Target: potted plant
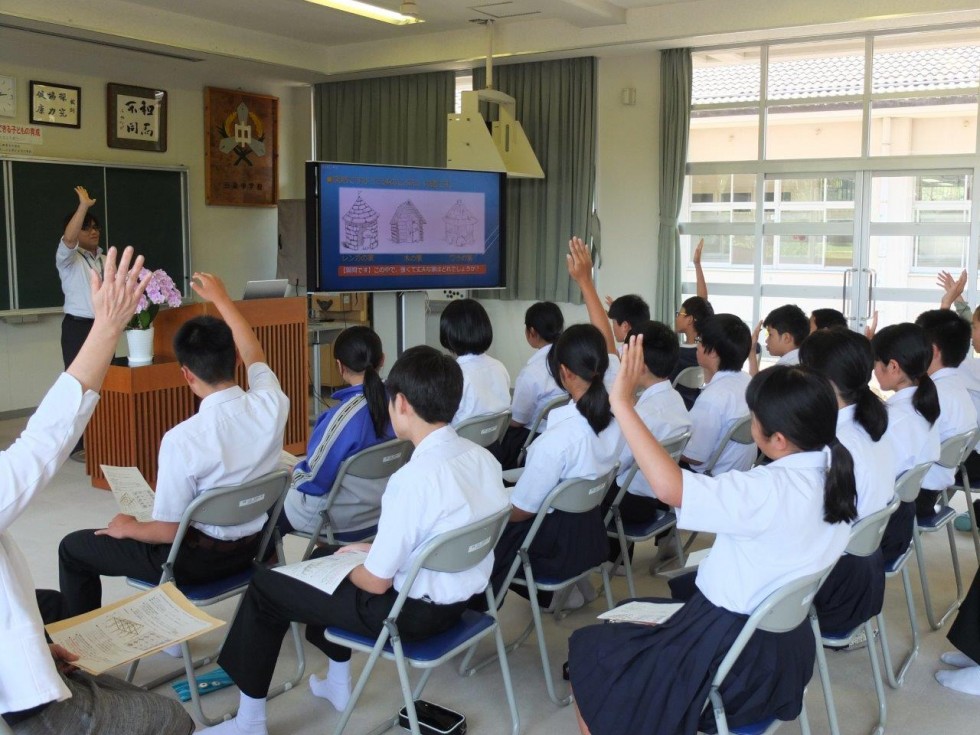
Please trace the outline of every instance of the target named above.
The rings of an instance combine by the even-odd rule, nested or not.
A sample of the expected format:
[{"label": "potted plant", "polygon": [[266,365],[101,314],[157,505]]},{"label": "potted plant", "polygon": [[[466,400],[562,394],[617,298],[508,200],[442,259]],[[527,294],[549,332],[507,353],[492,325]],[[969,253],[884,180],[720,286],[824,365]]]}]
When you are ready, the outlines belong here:
[{"label": "potted plant", "polygon": [[150,275],[147,287],[137,306],[134,314],[126,328],[126,332],[129,354],[129,366],[151,365],[153,358],[153,321],[163,304],[173,307],[181,306],[182,296],[170,276],[162,268],[152,272],[144,268],[140,275],[140,278]]}]

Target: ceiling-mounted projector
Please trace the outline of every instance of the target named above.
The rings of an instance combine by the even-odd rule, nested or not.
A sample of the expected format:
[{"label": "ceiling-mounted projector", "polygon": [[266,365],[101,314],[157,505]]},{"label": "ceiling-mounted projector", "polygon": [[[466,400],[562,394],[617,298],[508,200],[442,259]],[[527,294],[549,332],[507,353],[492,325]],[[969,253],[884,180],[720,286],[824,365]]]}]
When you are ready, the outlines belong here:
[{"label": "ceiling-mounted projector", "polygon": [[[505,172],[509,177],[544,179],[544,173],[516,116],[516,99],[492,88],[492,21],[488,21],[490,45],[486,62],[486,88],[482,90],[466,91],[461,93],[461,112],[448,114],[447,143],[447,168],[456,169]],[[498,120],[493,122],[490,131],[479,109],[480,101],[498,105]]]}]

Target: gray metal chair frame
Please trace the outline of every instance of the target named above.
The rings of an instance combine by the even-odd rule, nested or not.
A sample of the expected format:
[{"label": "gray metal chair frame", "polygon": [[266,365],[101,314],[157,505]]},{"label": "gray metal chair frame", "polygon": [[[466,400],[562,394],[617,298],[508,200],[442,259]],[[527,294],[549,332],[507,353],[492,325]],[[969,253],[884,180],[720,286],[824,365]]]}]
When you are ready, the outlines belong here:
[{"label": "gray metal chair frame", "polygon": [[[811,607],[811,603],[823,581],[830,572],[829,569],[802,577],[787,584],[772,593],[754,610],[722,661],[712,680],[705,708],[712,706],[719,735],[729,735],[729,729],[721,693],[722,684],[752,636],[758,630],[776,633],[785,633],[793,630],[803,623]],[[809,725],[804,704],[799,717],[801,729],[804,735],[809,735]],[[779,724],[775,723],[764,732],[772,733]]]},{"label": "gray metal chair frame", "polygon": [[[664,531],[669,531],[681,566],[684,564],[684,551],[676,530],[676,517],[672,512],[668,513],[673,519],[663,519],[664,523],[653,533],[636,536],[628,535],[625,530],[619,507],[639,468],[635,461],[607,513],[604,522],[607,528],[613,523],[616,531],[607,531],[607,537],[619,539],[620,555],[616,563],[622,563],[625,569],[628,591],[631,598],[637,596],[635,588],[632,566],[628,551],[628,544],[643,542]],[[663,447],[676,463],[680,458],[691,434],[689,430],[662,443]],[[602,572],[604,589],[609,589],[610,582],[608,565],[603,565]]]},{"label": "gray metal chair frame", "polygon": [[529,433],[523,444],[519,453],[517,462],[518,466],[522,466],[526,458],[528,448],[536,437],[540,424],[545,420],[552,410],[567,404],[571,398],[568,394],[564,394],[553,399],[546,404],[534,419],[529,429]]},{"label": "gray metal chair frame", "polygon": [[[878,702],[878,723],[872,731],[875,735],[882,735],[885,730],[887,714],[887,706],[883,681],[874,643],[874,632],[870,618],[856,628],[846,637],[829,639],[822,635],[815,609],[811,608],[809,616],[817,643],[817,666],[824,695],[831,735],[839,735],[839,726],[830,681],[824,645],[845,645],[853,640],[858,632],[863,630],[867,640],[867,647],[871,664],[872,678]],[[880,547],[889,519],[899,506],[899,497],[893,497],[886,507],[866,517],[853,525],[845,553],[855,556],[866,557],[876,552]]]},{"label": "gray metal chair frame", "polygon": [[[886,571],[886,580],[901,574],[906,600],[912,639],[912,646],[897,670],[893,664],[888,639],[884,610],[877,616],[880,643],[887,681],[892,688],[897,689],[901,687],[907,672],[919,652],[919,633],[908,563],[915,548],[911,541],[909,547],[893,565],[891,571]],[[920,491],[922,478],[933,463],[922,463],[904,472],[896,481],[895,493],[902,502],[914,502]]]},{"label": "gray metal chair frame", "polygon": [[[443,533],[427,542],[418,553],[380,634],[373,646],[363,645],[327,630],[324,637],[330,641],[370,655],[359,678],[346,708],[334,731],[338,735],[345,729],[377,660],[382,657],[395,662],[412,733],[418,735],[420,731],[414,701],[420,698],[434,668],[468,649],[472,651],[484,637],[494,634],[503,680],[512,722],[512,735],[518,735],[520,722],[502,635],[490,584],[485,590],[489,616],[494,623],[438,658],[430,661],[413,660],[406,657],[398,629],[397,618],[420,570],[453,573],[467,570],[481,562],[493,549],[508,521],[510,511],[508,507],[488,518],[453,531]],[[408,666],[425,670],[413,692],[410,685]],[[399,719],[395,715],[370,732],[377,735],[395,726]],[[390,642],[392,651],[384,650]]]},{"label": "gray metal chair frame", "polygon": [[[532,620],[516,640],[506,646],[507,653],[515,650],[525,642],[532,631],[536,631],[543,673],[550,699],[558,706],[568,705],[572,698],[571,692],[561,698],[557,695],[545,639],[541,611],[537,597],[538,591],[551,591],[555,593],[553,606],[555,610],[560,610],[564,595],[575,583],[601,570],[597,568],[592,568],[554,584],[540,584],[536,582],[531,565],[529,549],[548,512],[551,508],[570,513],[580,513],[587,512],[599,506],[614,478],[618,468],[618,464],[597,479],[574,478],[563,481],[551,491],[542,504],[524,540],[494,603],[494,607],[499,609],[512,583],[526,586],[532,613]],[[474,647],[460,663],[459,671],[461,675],[469,676],[493,662],[493,655],[469,669],[469,664],[475,652]],[[606,585],[605,594],[608,610],[614,606],[610,588]],[[523,568],[523,578],[517,577],[517,570]]]},{"label": "gray metal chair frame", "polygon": [[[972,438],[968,443],[959,466],[961,481],[960,487],[963,491],[966,499],[967,511],[970,522],[972,536],[978,563],[980,563],[980,529],[978,529],[976,513],[972,501],[972,494],[980,491],[973,488],[970,483],[969,474],[966,465],[966,460],[973,450],[977,440],[980,435],[980,428],[973,432]],[[955,492],[955,485],[952,490]]]},{"label": "gray metal chair frame", "polygon": [[[934,526],[922,527],[916,522],[913,539],[923,594],[925,610],[931,628],[938,631],[959,607],[965,595],[957,549],[953,522],[956,514],[950,510],[943,522]],[[956,596],[945,611],[938,619],[933,608],[926,571],[921,538],[921,534],[938,532],[941,528],[946,528],[950,550],[956,588]],[[940,456],[937,465],[954,470],[960,466],[973,446],[975,429],[949,438],[941,443]],[[944,510],[949,506],[948,490],[943,489],[941,495]]]},{"label": "gray metal chair frame", "polygon": [[701,389],[704,385],[704,373],[702,368],[698,366],[690,366],[680,371],[671,383],[673,388],[680,386],[693,389]]},{"label": "gray metal chair frame", "polygon": [[[302,556],[303,560],[309,559],[317,543],[340,545],[351,542],[337,539],[334,534],[341,529],[335,529],[330,519],[330,511],[340,493],[343,481],[348,476],[372,480],[386,479],[408,462],[414,448],[411,442],[395,438],[360,451],[345,459],[340,466],[328,494],[326,504],[319,514],[319,519],[312,533],[294,530],[291,534],[310,540]],[[368,540],[369,535],[357,541]],[[380,516],[380,506],[377,515]]]},{"label": "gray metal chair frame", "polygon": [[476,416],[466,420],[454,427],[458,435],[483,447],[489,446],[502,437],[510,423],[511,415],[510,410],[497,413]]},{"label": "gray metal chair frame", "polygon": [[[221,526],[237,525],[254,519],[267,511],[270,517],[263,532],[254,564],[261,564],[270,541],[275,544],[280,559],[283,558],[282,540],[276,528],[276,520],[281,510],[289,484],[289,472],[280,469],[240,485],[212,489],[201,494],[188,506],[182,517],[167,559],[163,566],[159,585],[174,580],[174,565],[184,537],[192,522]],[[193,706],[201,722],[210,725],[218,724],[224,717],[211,718],[204,714],[198,689],[195,670],[216,660],[219,651],[196,660],[192,659],[188,643],[184,641],[181,645],[183,668],[143,685],[147,689],[152,689],[169,681],[182,673],[186,674]],[[297,657],[297,671],[291,679],[270,691],[270,698],[289,690],[299,683],[305,671],[305,658],[302,639],[298,624],[292,624],[292,635]],[[206,600],[191,601],[196,607],[205,607],[243,593],[248,587],[245,583]],[[151,589],[156,585],[128,579],[129,585],[141,589]],[[138,667],[138,660],[131,663],[125,679],[131,683]],[[241,603],[241,597],[235,611],[236,615]]]}]

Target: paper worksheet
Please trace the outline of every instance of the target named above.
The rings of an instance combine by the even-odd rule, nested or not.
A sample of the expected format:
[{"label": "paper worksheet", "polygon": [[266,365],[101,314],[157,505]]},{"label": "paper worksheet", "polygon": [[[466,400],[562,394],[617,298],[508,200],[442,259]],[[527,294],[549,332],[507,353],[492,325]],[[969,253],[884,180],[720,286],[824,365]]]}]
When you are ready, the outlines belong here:
[{"label": "paper worksheet", "polygon": [[133,516],[140,522],[151,521],[155,495],[137,467],[124,467],[104,465],[99,465],[108,483],[122,513]]},{"label": "paper worksheet", "polygon": [[279,463],[282,467],[291,471],[302,459],[290,453],[283,449],[280,454]]},{"label": "paper worksheet", "polygon": [[651,625],[665,622],[678,610],[683,607],[683,603],[658,603],[634,601],[619,606],[599,615],[598,619],[607,620],[613,622],[628,622]]},{"label": "paper worksheet", "polygon": [[697,567],[709,555],[711,548],[709,548],[696,551],[688,555],[685,564],[685,568]]},{"label": "paper worksheet", "polygon": [[46,626],[52,641],[81,657],[72,664],[87,672],[97,675],[180,642],[188,640],[225,625],[223,621],[206,614],[188,602],[171,582],[94,611]]},{"label": "paper worksheet", "polygon": [[361,551],[351,551],[353,552],[336,553],[329,556],[313,559],[274,568],[276,572],[292,577],[308,584],[331,595],[356,566],[363,564],[367,556],[367,552]]}]

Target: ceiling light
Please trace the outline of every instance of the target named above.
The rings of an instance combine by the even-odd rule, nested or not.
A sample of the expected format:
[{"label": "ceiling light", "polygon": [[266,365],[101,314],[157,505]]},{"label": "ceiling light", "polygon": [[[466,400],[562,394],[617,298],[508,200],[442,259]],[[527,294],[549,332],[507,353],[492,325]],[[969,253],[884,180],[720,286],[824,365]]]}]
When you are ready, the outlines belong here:
[{"label": "ceiling light", "polygon": [[392,10],[357,0],[306,0],[309,2],[374,20],[396,25],[404,25],[424,22],[421,18]]}]

